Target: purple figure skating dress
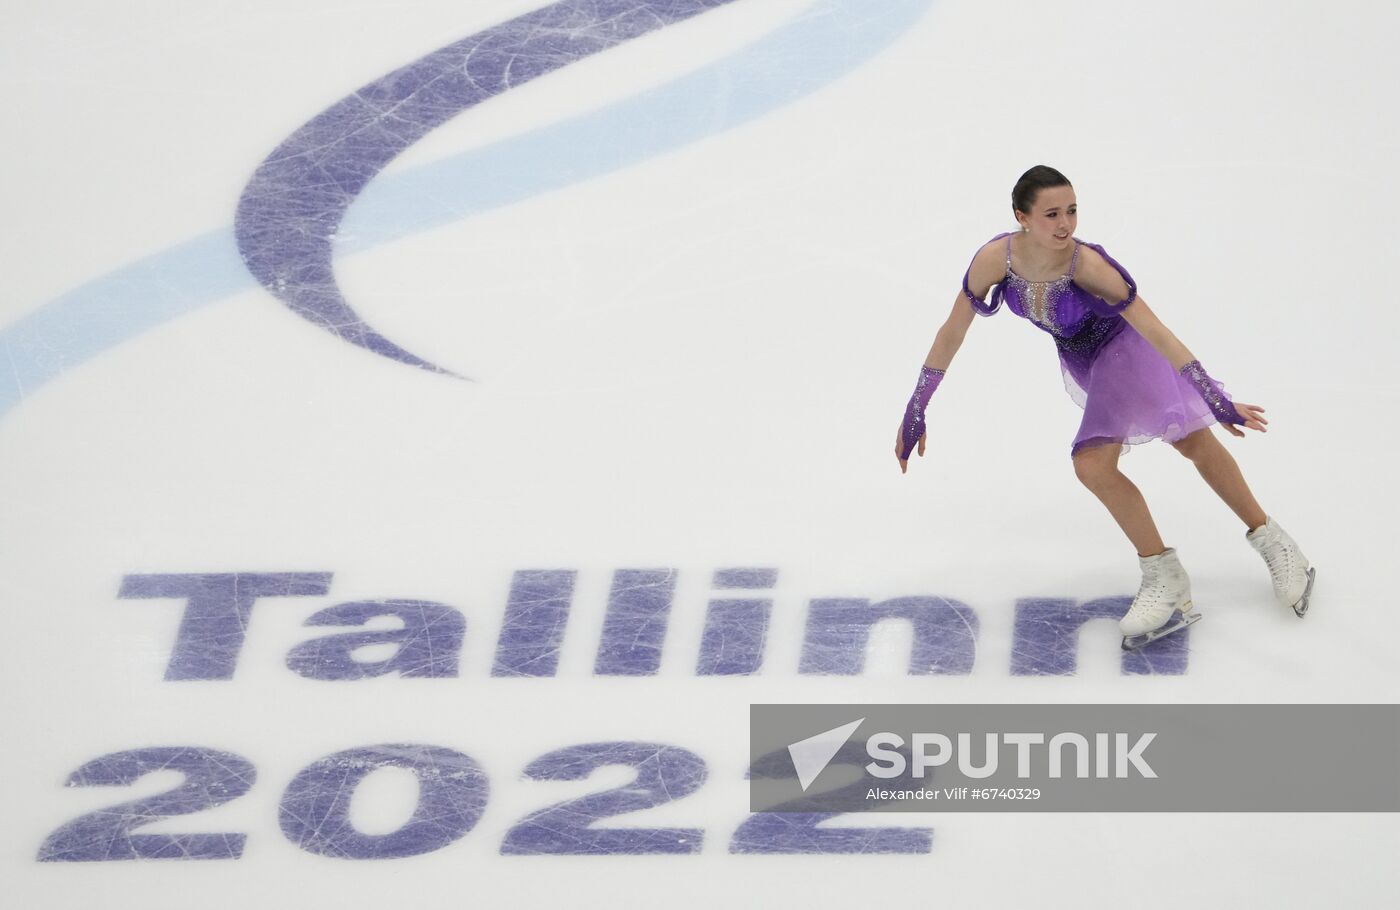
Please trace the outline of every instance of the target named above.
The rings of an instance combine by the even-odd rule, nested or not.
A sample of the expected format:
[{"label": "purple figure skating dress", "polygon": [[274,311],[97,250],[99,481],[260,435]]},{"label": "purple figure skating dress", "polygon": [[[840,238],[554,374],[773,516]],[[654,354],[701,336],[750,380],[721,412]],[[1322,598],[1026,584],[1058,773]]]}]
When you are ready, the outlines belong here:
[{"label": "purple figure skating dress", "polygon": [[1120,443],[1126,453],[1129,446],[1159,438],[1174,443],[1192,432],[1218,422],[1195,387],[1120,314],[1136,298],[1137,288],[1129,273],[1100,246],[1086,242],[1119,272],[1129,287],[1128,298],[1113,305],[1073,283],[1081,244],[1077,238],[1068,273],[1050,282],[1030,282],[1013,272],[1011,264],[1011,232],[994,236],[993,241],[1006,237],[1006,273],[1003,280],[992,288],[990,305],[973,295],[964,274],[963,292],[979,315],[989,316],[996,312],[1004,299],[1013,313],[1032,322],[1055,339],[1067,392],[1085,412],[1071,449],[1071,455],[1091,446]]}]

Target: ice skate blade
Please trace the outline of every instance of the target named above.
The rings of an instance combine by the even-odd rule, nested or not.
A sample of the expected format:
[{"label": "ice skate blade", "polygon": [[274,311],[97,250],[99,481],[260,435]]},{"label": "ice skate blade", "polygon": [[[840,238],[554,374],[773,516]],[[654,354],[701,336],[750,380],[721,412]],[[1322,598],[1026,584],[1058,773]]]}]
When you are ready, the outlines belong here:
[{"label": "ice skate blade", "polygon": [[1315,568],[1310,567],[1307,571],[1308,581],[1305,589],[1298,603],[1294,604],[1292,608],[1298,618],[1303,618],[1307,612],[1310,605],[1310,597],[1315,578]]},{"label": "ice skate blade", "polygon": [[1200,613],[1192,612],[1179,614],[1176,622],[1137,636],[1124,636],[1122,642],[1122,650],[1127,651],[1138,651],[1143,647],[1166,636],[1181,630],[1198,621],[1202,618]]}]

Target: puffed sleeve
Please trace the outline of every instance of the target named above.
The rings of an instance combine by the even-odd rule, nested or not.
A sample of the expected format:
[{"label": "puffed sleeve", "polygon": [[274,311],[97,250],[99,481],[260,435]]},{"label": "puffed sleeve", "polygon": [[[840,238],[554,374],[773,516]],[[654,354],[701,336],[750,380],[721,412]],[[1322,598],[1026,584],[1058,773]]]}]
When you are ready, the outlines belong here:
[{"label": "puffed sleeve", "polygon": [[1118,316],[1130,304],[1136,299],[1137,291],[1137,286],[1134,280],[1124,267],[1105,251],[1103,247],[1097,244],[1085,242],[1085,245],[1093,249],[1098,253],[1121,275],[1128,287],[1128,294],[1121,302],[1111,303],[1091,293],[1085,292],[1085,297],[1090,307],[1099,316]]},{"label": "puffed sleeve", "polygon": [[[982,316],[991,316],[1000,308],[1004,299],[1004,280],[993,285],[989,293],[990,302],[985,302],[973,294],[970,288],[969,281],[972,262],[965,272],[962,285],[964,295],[971,305],[975,313]],[[989,243],[1006,237],[1009,233],[1002,233],[993,238]]]}]

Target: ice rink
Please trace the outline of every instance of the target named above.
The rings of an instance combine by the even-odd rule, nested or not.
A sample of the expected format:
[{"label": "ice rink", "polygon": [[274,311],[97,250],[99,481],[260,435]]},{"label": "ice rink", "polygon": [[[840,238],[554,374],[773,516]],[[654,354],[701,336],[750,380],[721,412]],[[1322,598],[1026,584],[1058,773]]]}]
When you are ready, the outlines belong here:
[{"label": "ice rink", "polygon": [[[10,654],[3,662],[0,903],[13,908],[678,908],[1383,906],[1399,887],[1400,817],[1385,813],[940,813],[842,816],[776,839],[748,811],[749,705],[781,703],[1396,703],[1395,581],[1396,235],[1400,5],[1379,2],[987,3],[947,0],[22,1],[0,5],[0,355],[0,575]],[[1241,524],[1169,445],[1138,446],[1121,460],[1190,573],[1200,624],[1135,656],[1120,651],[1116,622],[1140,580],[1134,548],[1074,474],[1068,449],[1082,413],[1065,393],[1052,341],[1007,311],[976,322],[929,408],[929,451],[902,475],[891,449],[906,399],[974,251],[1013,223],[1008,192],[1023,170],[1044,162],[1074,181],[1081,239],[1102,244],[1134,274],[1144,299],[1235,398],[1267,408],[1269,433],[1224,438],[1263,507],[1290,529],[1319,572],[1308,617],[1281,610]],[[823,652],[813,617],[834,604],[950,603],[974,618],[964,639],[919,643],[904,618],[879,622],[858,654]],[[1104,618],[1051,628],[1036,617],[1088,606]],[[824,829],[867,828],[867,849]]]}]

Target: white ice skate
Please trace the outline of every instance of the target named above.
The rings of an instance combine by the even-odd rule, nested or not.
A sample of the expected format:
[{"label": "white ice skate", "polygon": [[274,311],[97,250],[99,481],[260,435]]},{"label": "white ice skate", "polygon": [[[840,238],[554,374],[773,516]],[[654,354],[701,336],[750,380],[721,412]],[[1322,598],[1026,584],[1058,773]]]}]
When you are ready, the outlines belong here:
[{"label": "white ice skate", "polygon": [[1269,516],[1265,525],[1246,533],[1247,540],[1265,561],[1269,569],[1276,597],[1280,604],[1293,610],[1298,617],[1303,617],[1307,612],[1315,575],[1315,571],[1289,534]]},{"label": "white ice skate", "polygon": [[1199,613],[1191,612],[1192,603],[1189,578],[1181,565],[1173,548],[1169,548],[1162,553],[1149,557],[1139,557],[1142,573],[1141,586],[1129,609],[1120,621],[1120,629],[1123,634],[1122,649],[1135,651],[1152,642],[1186,627],[1202,618]]}]

